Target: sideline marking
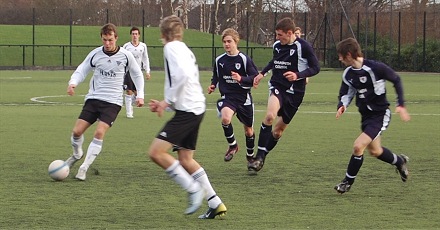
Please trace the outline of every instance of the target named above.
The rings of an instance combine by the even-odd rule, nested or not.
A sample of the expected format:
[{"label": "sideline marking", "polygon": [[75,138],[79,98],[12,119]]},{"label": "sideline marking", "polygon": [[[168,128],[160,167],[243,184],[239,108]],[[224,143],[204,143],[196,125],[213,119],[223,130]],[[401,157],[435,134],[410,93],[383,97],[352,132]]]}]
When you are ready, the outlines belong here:
[{"label": "sideline marking", "polygon": [[[51,96],[44,96],[34,97],[30,99],[31,101],[48,105],[48,104],[53,105],[81,105],[81,103],[72,103],[58,102],[54,102],[43,100],[40,99],[50,98],[65,97],[71,97],[68,95],[53,95]],[[336,111],[331,111],[333,112],[327,111],[304,111],[298,110],[299,113],[310,114],[336,114]],[[440,116],[440,114],[428,114],[410,113],[410,115],[421,116]],[[358,114],[358,112],[348,112],[348,111],[343,114]],[[217,111],[217,109],[211,109],[207,108],[206,111]],[[266,110],[253,110],[256,112],[266,112]],[[9,105],[13,106],[16,105],[20,105],[18,104],[0,104],[1,105]],[[27,106],[31,105],[33,106],[37,106],[39,105],[31,104],[23,104]],[[86,95],[75,95],[78,96],[84,97]],[[207,103],[207,105],[213,104],[217,104],[215,103]],[[134,107],[140,109],[142,108]]]}]

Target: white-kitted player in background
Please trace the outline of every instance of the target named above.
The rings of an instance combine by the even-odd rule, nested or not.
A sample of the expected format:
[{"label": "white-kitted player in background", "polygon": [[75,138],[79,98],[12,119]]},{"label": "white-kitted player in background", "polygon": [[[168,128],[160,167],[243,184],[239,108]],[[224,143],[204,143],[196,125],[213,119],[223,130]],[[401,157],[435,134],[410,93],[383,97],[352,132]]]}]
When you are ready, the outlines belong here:
[{"label": "white-kitted player in background", "polygon": [[[132,27],[130,31],[131,41],[124,44],[122,47],[131,52],[136,60],[136,62],[145,72],[145,79],[149,80],[151,76],[150,73],[150,66],[148,52],[146,43],[140,41],[140,29],[137,27]],[[136,86],[134,84],[130,76],[130,70],[126,74],[124,81],[124,88],[126,92],[125,98],[126,118],[134,118],[133,113],[133,100],[137,94]]]}]

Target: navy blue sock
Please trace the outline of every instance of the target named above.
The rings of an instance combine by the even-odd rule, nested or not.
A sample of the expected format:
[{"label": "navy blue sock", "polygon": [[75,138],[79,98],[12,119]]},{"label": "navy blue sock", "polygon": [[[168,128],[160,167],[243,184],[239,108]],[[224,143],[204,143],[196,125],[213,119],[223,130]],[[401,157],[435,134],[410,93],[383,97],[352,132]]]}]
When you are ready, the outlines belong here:
[{"label": "navy blue sock", "polygon": [[254,133],[251,137],[245,136],[246,142],[247,151],[247,155],[249,156],[253,155],[255,146],[255,135]]},{"label": "navy blue sock", "polygon": [[403,160],[395,154],[393,153],[388,149],[384,147],[382,147],[383,149],[383,153],[379,156],[376,158],[390,164],[399,166],[403,164]]},{"label": "navy blue sock", "polygon": [[363,161],[363,155],[359,156],[352,155],[349,162],[346,173],[345,180],[350,181],[348,182],[353,183],[362,165]]},{"label": "navy blue sock", "polygon": [[261,148],[265,148],[267,143],[268,139],[270,136],[272,132],[272,125],[270,125],[268,126],[263,123],[262,122],[260,129],[258,144],[258,147]]},{"label": "navy blue sock", "polygon": [[270,135],[268,139],[268,141],[266,145],[266,151],[267,149],[266,155],[268,155],[271,150],[275,147],[278,142],[279,138],[277,140],[274,136],[273,138],[273,135]]},{"label": "navy blue sock", "polygon": [[226,124],[228,125],[222,124],[222,129],[223,127],[225,137],[228,143],[230,148],[232,148],[236,146],[236,140],[235,138],[232,124]]}]

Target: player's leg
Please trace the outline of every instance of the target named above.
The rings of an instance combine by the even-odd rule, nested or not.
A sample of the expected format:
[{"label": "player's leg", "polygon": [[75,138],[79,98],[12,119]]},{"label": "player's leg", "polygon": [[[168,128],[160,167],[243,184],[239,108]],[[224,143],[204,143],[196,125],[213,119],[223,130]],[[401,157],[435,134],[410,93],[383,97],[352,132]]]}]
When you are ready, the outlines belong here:
[{"label": "player's leg", "polygon": [[257,157],[265,158],[264,157],[267,151],[266,146],[268,138],[272,135],[272,125],[275,120],[277,116],[277,113],[280,108],[280,101],[276,95],[272,93],[268,100],[267,110],[266,115],[261,125],[260,130],[258,144],[258,148]]},{"label": "player's leg", "polygon": [[[152,160],[166,171],[168,175],[188,193],[189,201],[189,205],[184,214],[191,214],[198,210],[203,202],[204,194],[204,190],[201,184],[190,175],[200,167],[200,165],[192,159],[197,139],[198,131],[204,115],[196,115],[188,112],[176,111],[175,116],[169,121],[164,126],[150,146],[149,155]],[[167,151],[175,147],[178,151],[179,160],[174,159]],[[166,135],[161,134],[166,133]]]},{"label": "player's leg", "polygon": [[73,150],[73,154],[65,161],[67,165],[71,168],[74,164],[77,161],[81,159],[83,155],[83,151],[82,146],[84,141],[84,137],[83,133],[87,130],[87,128],[91,126],[91,124],[90,123],[86,121],[78,118],[73,129],[71,137],[71,145]]},{"label": "player's leg", "polygon": [[135,88],[134,83],[131,78],[129,73],[127,73],[124,79],[124,87],[126,91],[125,99],[126,115],[127,118],[133,118],[133,100],[134,92]]},{"label": "player's leg", "polygon": [[298,93],[294,94],[286,93],[282,94],[283,96],[283,102],[281,107],[278,112],[278,118],[275,126],[272,131],[272,135],[268,136],[266,147],[266,156],[277,144],[283,133],[294,117],[300,106],[304,98],[304,94]]},{"label": "player's leg", "polygon": [[94,120],[98,120],[96,129],[94,133],[94,137],[88,147],[85,159],[83,163],[80,167],[76,176],[74,177],[80,180],[86,180],[86,173],[90,166],[95,160],[102,150],[103,142],[105,135],[116,119],[120,110],[121,110],[121,106],[114,104],[98,100],[94,100],[90,105],[97,109],[97,118]]},{"label": "player's leg", "polygon": [[355,141],[353,146],[353,150],[347,168],[346,172],[345,177],[339,184],[334,187],[335,190],[341,194],[349,191],[363,163],[364,158],[363,155],[365,149],[372,141],[371,137],[365,133],[361,133]]},{"label": "player's leg", "polygon": [[[239,105],[237,108],[236,114],[238,119],[243,125],[246,143],[246,158],[248,162],[252,162],[254,158],[255,140],[255,134],[253,126],[254,120],[254,104],[252,103],[245,103],[245,105]],[[249,94],[249,101],[251,101],[251,97]]]},{"label": "player's leg", "polygon": [[396,170],[400,175],[402,182],[406,182],[408,178],[409,172],[406,164],[409,159],[408,157],[402,154],[401,155],[397,155],[393,153],[388,149],[382,146],[381,145],[381,139],[379,135],[368,147],[367,147],[371,155],[375,157],[380,160],[392,165],[395,165],[396,169]]},{"label": "player's leg", "polygon": [[253,160],[254,156],[255,142],[255,135],[254,130],[252,126],[243,125],[244,127],[245,136],[246,142],[246,150],[247,150],[246,154],[246,158],[248,162],[254,161]]},{"label": "player's leg", "polygon": [[100,121],[99,121],[96,128],[93,140],[91,142],[88,147],[85,159],[83,163],[80,167],[76,176],[74,177],[80,180],[85,180],[86,178],[86,174],[90,166],[95,160],[96,158],[100,153],[102,149],[104,135],[110,127],[107,123]]},{"label": "player's leg", "polygon": [[237,144],[234,132],[232,123],[231,122],[233,116],[235,112],[234,110],[227,106],[223,106],[221,109],[221,120],[222,126],[224,133],[224,135],[227,141],[229,146],[228,149],[225,154],[224,159],[226,161],[230,161],[233,157],[238,151],[238,144]]}]

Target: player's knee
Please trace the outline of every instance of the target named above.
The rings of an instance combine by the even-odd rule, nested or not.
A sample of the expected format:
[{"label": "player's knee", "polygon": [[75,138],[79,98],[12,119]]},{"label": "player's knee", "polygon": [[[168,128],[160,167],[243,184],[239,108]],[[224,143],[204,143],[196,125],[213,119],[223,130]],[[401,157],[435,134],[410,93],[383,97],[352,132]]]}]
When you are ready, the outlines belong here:
[{"label": "player's knee", "polygon": [[355,143],[353,146],[353,154],[356,155],[362,155],[365,148],[364,146],[360,145]]},{"label": "player's knee", "polygon": [[254,130],[252,129],[246,129],[245,132],[245,136],[248,137],[252,137],[254,134]]},{"label": "player's knee", "polygon": [[230,124],[231,122],[231,118],[222,117],[221,122],[223,123],[221,124],[227,125],[225,124]]},{"label": "player's knee", "polygon": [[274,130],[272,133],[273,137],[276,139],[277,139],[281,138],[283,131],[284,130]]},{"label": "player's knee", "polygon": [[276,118],[275,115],[271,114],[267,114],[265,118],[265,122],[263,122],[267,125],[271,125],[275,119]]},{"label": "player's knee", "polygon": [[370,149],[369,151],[370,155],[377,158],[378,157],[382,154],[383,151],[378,149]]}]

